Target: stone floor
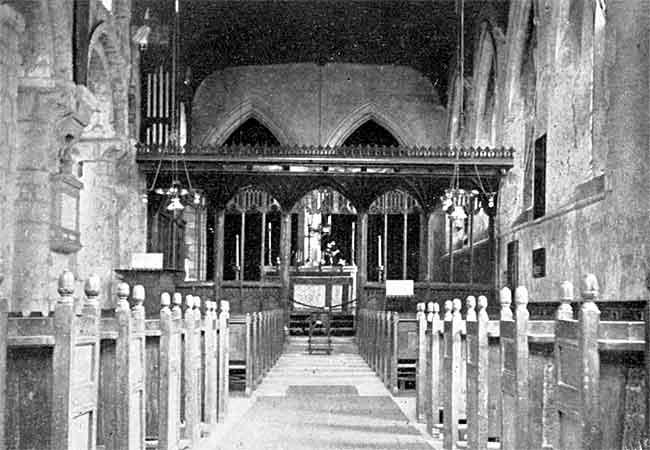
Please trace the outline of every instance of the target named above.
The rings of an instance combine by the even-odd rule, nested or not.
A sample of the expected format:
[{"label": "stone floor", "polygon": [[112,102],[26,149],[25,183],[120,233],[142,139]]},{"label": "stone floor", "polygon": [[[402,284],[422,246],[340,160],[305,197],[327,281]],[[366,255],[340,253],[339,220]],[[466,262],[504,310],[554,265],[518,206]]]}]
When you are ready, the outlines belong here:
[{"label": "stone floor", "polygon": [[287,450],[310,449],[347,450],[355,449],[416,450],[438,448],[437,443],[424,434],[423,427],[414,421],[415,403],[413,396],[393,397],[359,355],[353,338],[335,338],[333,355],[318,354],[308,355],[306,338],[291,337],[282,356],[251,397],[233,397],[230,402],[229,418],[200,446],[201,450]]}]

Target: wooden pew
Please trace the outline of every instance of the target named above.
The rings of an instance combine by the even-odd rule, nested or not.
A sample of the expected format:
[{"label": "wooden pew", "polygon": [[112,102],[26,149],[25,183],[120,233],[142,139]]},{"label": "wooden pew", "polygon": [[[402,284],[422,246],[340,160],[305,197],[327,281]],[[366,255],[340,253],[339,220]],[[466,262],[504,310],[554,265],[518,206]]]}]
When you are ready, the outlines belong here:
[{"label": "wooden pew", "polygon": [[459,433],[459,424],[462,412],[462,402],[463,384],[461,368],[462,364],[462,334],[464,325],[460,312],[462,305],[460,299],[445,302],[445,309],[443,343],[443,370],[445,374],[443,400],[443,424],[444,428],[443,449],[454,450],[458,449]]},{"label": "wooden pew", "polygon": [[76,309],[73,298],[75,281],[71,272],[65,270],[59,279],[58,292],[60,296],[56,305],[53,317],[11,317],[7,319],[6,402],[3,412],[5,426],[6,448],[17,449],[29,449],[36,448],[64,450],[69,448],[96,449],[96,433],[98,402],[99,354],[99,309],[97,299],[99,284],[95,277],[86,284],[86,298],[80,309]]},{"label": "wooden pew", "polygon": [[444,326],[439,314],[440,308],[437,303],[430,302],[427,306],[427,328],[426,332],[427,342],[426,356],[425,397],[425,415],[427,427],[427,431],[434,437],[439,437],[440,430],[442,427],[441,413],[443,409],[440,385],[443,351],[443,340],[442,335]]},{"label": "wooden pew", "polygon": [[[101,331],[100,340],[100,359],[97,448],[109,450],[131,449],[143,450],[145,446],[145,356],[145,314],[144,307],[145,293],[141,285],[134,286],[132,298],[135,304],[131,310],[128,300],[129,286],[125,283],[120,283],[117,288],[117,306],[112,317],[102,317],[100,324]],[[91,289],[93,295],[98,293],[99,282],[97,278],[97,290]]]},{"label": "wooden pew", "polygon": [[231,315],[229,322],[229,374],[231,386],[242,386],[246,396],[250,395],[252,391],[252,347],[251,343],[252,333],[252,322],[251,315],[249,313],[242,315]]},{"label": "wooden pew", "polygon": [[470,295],[467,302],[466,324],[467,368],[467,385],[466,389],[467,401],[466,411],[467,417],[467,441],[468,447],[477,450],[487,450],[488,432],[489,421],[488,417],[489,361],[488,327],[489,319],[486,308],[488,303],[486,296],[479,296],[478,301],[478,311],[475,310],[476,304],[474,297]]},{"label": "wooden pew", "polygon": [[86,300],[76,305],[73,299],[74,276],[66,270],[59,279],[59,298],[53,316],[8,317],[5,304],[0,311],[0,328],[4,327],[7,338],[2,340],[8,351],[4,369],[8,382],[4,408],[0,415],[6,439],[0,442],[0,449],[97,449],[142,450],[146,448],[176,450],[195,446],[226,409],[228,390],[224,391],[226,370],[219,372],[219,365],[227,366],[227,339],[219,341],[218,330],[228,335],[226,303],[222,304],[223,311],[217,316],[215,302],[206,302],[206,315],[202,317],[199,297],[188,296],[183,319],[180,295],[174,294],[173,306],[169,294],[162,295],[160,319],[145,319],[143,286],[134,286],[133,305],[128,304],[129,286],[121,282],[117,289],[117,307],[102,316],[99,310],[100,279],[92,275],[85,284]]},{"label": "wooden pew", "polygon": [[[487,300],[479,296],[477,312],[476,300],[469,296],[464,323],[460,311],[460,300],[446,305],[445,333],[443,337],[445,352],[443,370],[435,371],[437,357],[433,341],[441,335],[434,333],[435,306],[431,305],[427,320],[427,375],[426,406],[427,428],[430,432],[436,429],[435,386],[444,380],[444,449],[468,448],[487,449],[491,440],[497,439],[501,449],[547,449],[638,448],[645,423],[635,410],[629,418],[629,408],[648,402],[648,393],[639,396],[637,390],[625,395],[615,395],[609,391],[625,380],[620,379],[621,361],[636,365],[637,370],[646,370],[642,356],[648,349],[644,322],[614,322],[600,321],[595,301],[598,293],[598,283],[593,275],[587,275],[583,281],[579,318],[574,319],[572,309],[573,289],[570,283],[563,283],[556,320],[530,320],[528,316],[528,292],[523,286],[516,289],[514,311],[510,291],[504,288],[500,294],[500,319],[490,321],[486,314]],[[467,442],[462,442],[454,415],[459,416],[464,405],[467,413]],[[467,374],[465,400],[461,394],[463,386],[453,380],[460,378],[458,363],[466,366]],[[458,349],[458,341],[462,346],[463,324],[465,329],[466,358]],[[491,395],[500,400],[499,409],[490,407]],[[498,420],[500,432],[495,432],[490,424]],[[498,351],[498,358],[493,358],[493,350]],[[623,425],[628,419],[635,422]],[[606,400],[606,409],[600,402]],[[607,377],[601,376],[605,369]]]},{"label": "wooden pew", "polygon": [[417,309],[416,319],[417,323],[417,352],[416,375],[416,417],[419,422],[426,422],[426,369],[427,365],[426,360],[427,347],[428,343],[426,337],[427,321],[425,309],[425,303],[418,303],[416,307]]},{"label": "wooden pew", "polygon": [[284,330],[282,310],[271,310],[231,316],[229,320],[229,366],[231,385],[243,386],[244,393],[248,396],[259,384],[264,376],[280,356],[284,342]]},{"label": "wooden pew", "polygon": [[415,315],[409,314],[400,314],[394,311],[392,314],[391,332],[390,330],[392,340],[390,366],[390,388],[394,394],[398,393],[403,385],[405,387],[407,382],[416,382],[417,361],[418,325]]},{"label": "wooden pew", "polygon": [[219,305],[221,310],[218,320],[218,371],[219,381],[218,404],[218,421],[224,421],[227,414],[229,393],[230,379],[229,363],[230,353],[230,306],[229,302],[221,300]]},{"label": "wooden pew", "polygon": [[569,304],[564,304],[562,309],[558,313],[555,330],[554,354],[556,371],[555,383],[558,439],[555,448],[561,450],[577,450],[599,448],[602,436],[599,421],[600,414],[598,393],[600,380],[599,337],[599,319],[600,313],[594,301],[598,291],[596,278],[591,275],[585,280],[582,294],[583,302],[581,307],[579,320],[574,320]]}]

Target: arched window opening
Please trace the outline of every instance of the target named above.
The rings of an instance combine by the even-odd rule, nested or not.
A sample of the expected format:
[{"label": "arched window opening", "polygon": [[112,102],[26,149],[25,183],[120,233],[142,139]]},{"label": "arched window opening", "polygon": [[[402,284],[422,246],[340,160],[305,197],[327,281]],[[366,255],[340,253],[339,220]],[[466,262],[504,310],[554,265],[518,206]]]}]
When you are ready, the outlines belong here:
[{"label": "arched window opening", "polygon": [[367,271],[369,280],[396,279],[408,279],[417,280],[419,272],[420,246],[420,221],[421,209],[417,200],[407,193],[400,190],[391,190],[382,195],[373,202],[369,210],[368,233],[368,264]]},{"label": "arched window opening", "polygon": [[268,128],[255,118],[251,117],[239,126],[228,138],[223,145],[239,145],[262,146],[279,146],[280,142]]},{"label": "arched window opening", "polygon": [[492,144],[494,114],[496,98],[496,75],[495,62],[493,59],[489,72],[483,109],[481,116],[481,126],[482,130],[481,133],[485,140]]},{"label": "arched window opening", "polygon": [[98,109],[92,122],[97,131],[106,133],[111,131],[115,121],[113,97],[113,87],[109,76],[110,70],[106,57],[101,48],[94,48],[91,52],[88,67],[88,87],[93,93],[98,101]]},{"label": "arched window opening", "polygon": [[524,210],[530,210],[533,206],[533,181],[534,159],[534,142],[536,134],[536,106],[537,98],[536,94],[537,86],[537,78],[535,62],[536,38],[536,29],[534,21],[535,15],[534,8],[531,8],[528,21],[526,40],[524,50],[524,55],[520,73],[520,94],[523,100],[525,127],[525,165],[523,199]]},{"label": "arched window opening", "polygon": [[613,58],[608,58],[606,53],[607,19],[607,5],[605,0],[596,0],[594,20],[593,63],[593,113],[594,141],[592,145],[592,170],[595,177],[604,174],[606,155],[608,154],[609,142],[606,131],[607,121],[607,110],[610,102],[609,97],[608,81],[609,65],[613,63]]},{"label": "arched window opening", "polygon": [[387,130],[372,119],[367,121],[357,128],[343,143],[344,146],[368,146],[372,145],[390,147],[398,147],[400,142]]},{"label": "arched window opening", "polygon": [[279,204],[272,196],[262,189],[254,187],[250,187],[241,190],[227,203],[224,227],[224,269],[223,274],[224,280],[234,280],[257,281],[263,278],[265,267],[277,266],[280,248],[280,209]]}]

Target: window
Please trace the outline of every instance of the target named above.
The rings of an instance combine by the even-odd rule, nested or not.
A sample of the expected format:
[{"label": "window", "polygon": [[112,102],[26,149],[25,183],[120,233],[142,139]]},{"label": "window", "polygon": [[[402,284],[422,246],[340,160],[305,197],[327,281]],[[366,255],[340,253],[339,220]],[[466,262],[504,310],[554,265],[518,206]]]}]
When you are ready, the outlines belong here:
[{"label": "window", "polygon": [[534,156],[534,178],[533,187],[534,191],[533,204],[533,218],[535,219],[544,216],[546,212],[545,202],[546,172],[546,135],[543,135],[535,141]]},{"label": "window", "polygon": [[73,78],[76,84],[86,85],[87,81],[88,47],[89,45],[90,25],[90,11],[89,0],[74,0],[73,8]]},{"label": "window", "polygon": [[541,278],[546,276],[545,267],[545,248],[541,248],[533,250],[532,255],[532,274],[533,278]]}]

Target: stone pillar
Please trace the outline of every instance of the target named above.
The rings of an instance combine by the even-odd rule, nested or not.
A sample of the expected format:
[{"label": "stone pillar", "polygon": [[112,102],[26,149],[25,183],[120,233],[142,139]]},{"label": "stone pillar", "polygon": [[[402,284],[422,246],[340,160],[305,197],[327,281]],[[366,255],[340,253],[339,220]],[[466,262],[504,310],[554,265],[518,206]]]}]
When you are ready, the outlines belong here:
[{"label": "stone pillar", "polygon": [[103,298],[102,308],[115,308],[115,296],[111,294],[114,279],[114,270],[118,265],[118,236],[119,230],[116,209],[116,200],[114,191],[115,177],[115,162],[106,154],[105,144],[90,142],[78,144],[84,156],[83,167],[83,174],[80,179],[84,186],[80,193],[80,203],[79,228],[82,247],[77,256],[78,270],[77,278],[85,279],[92,273],[97,274],[102,282],[102,291],[107,293]]},{"label": "stone pillar", "polygon": [[19,93],[19,124],[17,136],[19,151],[17,155],[17,173],[15,215],[16,225],[13,276],[14,291],[12,309],[26,313],[35,310],[49,309],[48,292],[48,276],[50,264],[50,231],[51,209],[50,169],[56,166],[56,148],[59,144],[55,138],[53,118],[55,114],[50,104],[49,91],[35,87],[21,87]]},{"label": "stone pillar", "polygon": [[281,217],[280,244],[280,268],[281,292],[281,298],[284,303],[285,312],[289,310],[290,304],[290,272],[291,240],[291,213],[283,211]]},{"label": "stone pillar", "polygon": [[357,265],[357,274],[356,287],[358,303],[357,305],[357,309],[364,307],[366,299],[365,294],[365,285],[367,281],[368,237],[368,212],[364,210],[358,210],[357,219],[355,242],[356,246],[356,253],[355,257]]},{"label": "stone pillar", "polygon": [[15,217],[14,204],[16,200],[16,171],[15,162],[16,158],[17,98],[18,72],[20,65],[20,57],[18,49],[18,41],[25,28],[23,18],[7,4],[2,4],[0,8],[0,201],[4,206],[0,211],[0,227],[3,231],[3,238],[0,244],[0,278],[4,278],[4,293],[8,298],[12,298],[12,279],[11,275],[14,256],[14,245]]}]

